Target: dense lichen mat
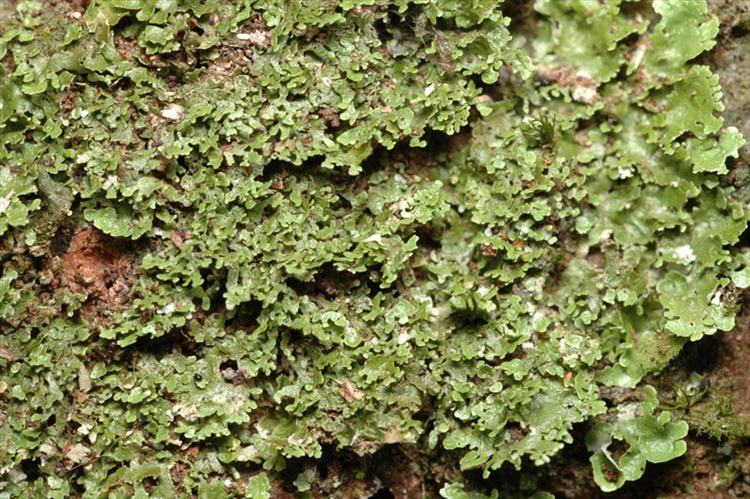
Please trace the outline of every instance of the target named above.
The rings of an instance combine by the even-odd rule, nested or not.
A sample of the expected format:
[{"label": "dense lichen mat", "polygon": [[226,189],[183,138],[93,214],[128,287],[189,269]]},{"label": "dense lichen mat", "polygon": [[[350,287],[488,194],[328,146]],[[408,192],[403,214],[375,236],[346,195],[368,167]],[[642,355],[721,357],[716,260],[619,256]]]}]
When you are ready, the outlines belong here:
[{"label": "dense lichen mat", "polygon": [[[573,441],[572,425],[587,421],[593,480],[607,492],[641,476],[647,464],[667,461],[685,453],[688,425],[664,408],[644,378],[663,369],[687,342],[733,328],[738,288],[750,286],[750,259],[734,248],[750,219],[747,190],[730,162],[745,141],[735,128],[723,126],[719,78],[695,59],[713,45],[719,25],[702,0],[547,0],[509,5],[493,0],[207,0],[0,1],[0,497],[175,497],[356,496],[329,486],[316,463],[328,452],[371,455],[386,446],[408,445],[418,453],[456,455],[455,466],[438,477],[437,490],[445,498],[544,497],[544,483],[496,490],[465,470],[480,469],[485,480],[504,465],[533,471]],[[618,386],[630,389],[631,397],[605,397]]]}]

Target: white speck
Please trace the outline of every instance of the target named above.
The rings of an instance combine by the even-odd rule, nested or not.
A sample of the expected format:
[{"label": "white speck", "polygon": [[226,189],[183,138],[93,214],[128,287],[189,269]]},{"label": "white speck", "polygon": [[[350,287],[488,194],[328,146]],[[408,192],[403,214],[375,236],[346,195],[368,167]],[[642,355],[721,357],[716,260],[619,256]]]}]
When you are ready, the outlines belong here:
[{"label": "white speck", "polygon": [[721,300],[722,294],[721,290],[718,290],[713,296],[710,302],[714,305],[719,305],[721,304]]},{"label": "white speck", "polygon": [[177,104],[171,104],[161,112],[161,116],[167,119],[174,121],[178,120],[182,118],[184,112],[184,108]]},{"label": "white speck", "polygon": [[626,167],[622,167],[618,169],[618,177],[621,179],[625,179],[629,178],[633,176],[633,171],[629,168]]},{"label": "white speck", "polygon": [[679,182],[676,180],[674,180],[670,183],[671,187],[676,188],[679,186]]},{"label": "white speck", "polygon": [[264,31],[260,30],[255,30],[245,33],[238,33],[236,36],[238,40],[244,41],[248,41],[252,44],[256,46],[263,46],[267,45],[269,37],[268,33]]},{"label": "white speck", "polygon": [[84,109],[80,111],[80,116],[81,118],[85,118],[89,115],[89,111],[85,109]]},{"label": "white speck", "polygon": [[240,448],[237,452],[237,461],[248,461],[254,459],[257,455],[257,450],[254,446],[250,445],[245,447]]},{"label": "white speck", "polygon": [[105,181],[102,186],[105,190],[118,185],[119,183],[119,179],[118,177],[114,175],[109,175]]},{"label": "white speck", "polygon": [[457,209],[457,210],[459,214],[463,214],[464,213],[466,209],[464,205],[459,205]]},{"label": "white speck", "polygon": [[375,233],[366,239],[365,242],[375,242],[379,244],[382,244],[382,237],[379,233]]},{"label": "white speck", "polygon": [[89,153],[85,152],[76,158],[76,163],[79,164],[83,164],[89,161],[90,157]]},{"label": "white speck", "polygon": [[90,452],[89,448],[81,444],[74,444],[66,454],[65,457],[71,461],[75,463],[79,463],[83,462]]},{"label": "white speck", "polygon": [[[45,454],[46,456],[51,457],[56,453],[56,449],[54,448],[50,445],[46,443],[44,443],[39,446],[39,451]],[[0,474],[4,471],[0,469]]]},{"label": "white speck", "polygon": [[609,240],[612,235],[613,231],[611,229],[607,229],[603,231],[602,232],[600,236],[600,240]]},{"label": "white speck", "polygon": [[646,52],[647,48],[646,43],[641,43],[637,45],[637,46],[631,58],[630,62],[632,66],[637,67],[639,66]]},{"label": "white speck", "polygon": [[522,349],[525,350],[529,350],[533,348],[534,348],[534,344],[531,342],[523,342],[521,345]]},{"label": "white speck", "polygon": [[696,256],[691,246],[687,245],[683,245],[674,249],[674,255],[676,259],[680,260],[683,264],[688,264],[696,260]]},{"label": "white speck", "polygon": [[410,339],[410,335],[406,332],[402,332],[397,338],[397,343],[400,345],[405,343]]},{"label": "white speck", "polygon": [[572,96],[574,100],[588,104],[592,104],[595,100],[597,96],[596,90],[594,87],[584,86],[576,86],[573,90]]},{"label": "white speck", "polygon": [[75,11],[70,15],[75,19],[80,19],[82,16],[81,12]]},{"label": "white speck", "polygon": [[258,434],[261,439],[266,439],[270,436],[270,432],[262,427],[258,424],[255,425]]},{"label": "white speck", "polygon": [[519,227],[519,231],[523,234],[528,234],[530,231],[529,227],[528,227],[524,225]]},{"label": "white speck", "polygon": [[227,487],[230,487],[232,484],[232,480],[230,478],[226,478],[224,481],[224,485]]},{"label": "white speck", "polygon": [[0,214],[2,214],[7,210],[11,203],[12,195],[13,197],[14,192],[11,190],[6,196],[0,197]]},{"label": "white speck", "polygon": [[639,406],[637,403],[629,403],[627,404],[621,404],[617,406],[617,419],[620,421],[624,421],[631,420],[635,417],[637,410]]},{"label": "white speck", "polygon": [[484,232],[483,232],[486,237],[491,237],[493,234],[492,230],[490,227],[486,227],[488,228],[485,228]]},{"label": "white speck", "polygon": [[429,96],[430,95],[434,92],[435,88],[435,84],[431,84],[425,88],[424,92],[425,96]]},{"label": "white speck", "polygon": [[156,311],[158,312],[156,313],[163,315],[168,315],[174,313],[176,310],[176,306],[174,303],[170,303]]}]

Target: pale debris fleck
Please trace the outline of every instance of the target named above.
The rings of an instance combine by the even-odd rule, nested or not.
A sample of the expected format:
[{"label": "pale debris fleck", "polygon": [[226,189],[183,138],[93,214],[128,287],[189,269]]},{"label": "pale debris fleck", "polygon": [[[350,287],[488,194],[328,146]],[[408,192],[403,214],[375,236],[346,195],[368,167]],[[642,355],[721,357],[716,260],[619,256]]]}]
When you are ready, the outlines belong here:
[{"label": "pale debris fleck", "polygon": [[255,427],[257,431],[258,436],[262,439],[267,439],[270,435],[271,434],[268,430],[264,428],[258,423],[256,423]]},{"label": "pale debris fleck", "polygon": [[382,244],[382,237],[379,233],[375,233],[366,239],[365,242],[374,242],[380,244]]},{"label": "pale debris fleck", "polygon": [[178,403],[172,406],[172,410],[174,414],[176,414],[189,421],[195,420],[198,414],[198,406],[190,404],[183,405]]},{"label": "pale debris fleck", "polygon": [[169,120],[175,121],[181,119],[185,111],[183,107],[178,104],[171,104],[166,108],[161,111],[161,116]]},{"label": "pale debris fleck", "polygon": [[674,249],[674,254],[675,258],[682,262],[686,264],[690,263],[696,260],[696,256],[691,246],[689,245],[684,245]]},{"label": "pale debris fleck", "polygon": [[161,315],[168,315],[174,313],[176,310],[176,306],[174,303],[170,303],[157,310],[157,313]]},{"label": "pale debris fleck", "polygon": [[44,443],[39,446],[39,451],[46,455],[48,457],[53,457],[56,453],[56,448],[51,445],[47,443]]},{"label": "pale debris fleck", "polygon": [[269,35],[267,32],[260,30],[254,30],[249,32],[243,33],[239,33],[236,35],[237,39],[243,41],[247,41],[256,46],[260,47],[264,47],[268,45],[269,39]]},{"label": "pale debris fleck", "polygon": [[110,187],[114,187],[118,185],[119,183],[119,178],[115,175],[109,175],[106,179],[102,186],[103,189],[109,189]]},{"label": "pale debris fleck", "polygon": [[616,410],[617,414],[617,421],[628,421],[633,419],[636,415],[637,411],[640,405],[636,403],[628,403],[619,405]]},{"label": "pale debris fleck", "polygon": [[75,463],[80,463],[84,461],[89,454],[91,452],[89,448],[82,444],[74,444],[69,450],[64,457]]},{"label": "pale debris fleck", "polygon": [[7,210],[11,203],[12,197],[14,193],[12,189],[6,196],[0,197],[0,215],[4,213]]},{"label": "pale debris fleck", "polygon": [[341,394],[348,404],[365,396],[363,391],[356,388],[346,379],[339,382]]},{"label": "pale debris fleck", "polygon": [[305,443],[305,439],[295,433],[294,433],[288,437],[287,438],[287,442],[292,445],[299,446],[303,445]]},{"label": "pale debris fleck", "polygon": [[637,68],[640,64],[648,48],[648,44],[643,42],[637,44],[635,51],[634,51],[630,60],[630,64],[634,67]]},{"label": "pale debris fleck", "polygon": [[256,447],[252,445],[241,447],[237,452],[236,457],[238,461],[244,462],[253,460],[257,457],[258,453]]},{"label": "pale debris fleck", "polygon": [[620,179],[624,179],[631,178],[633,175],[633,171],[628,167],[620,167],[618,170],[618,178]]},{"label": "pale debris fleck", "polygon": [[77,430],[77,432],[83,435],[88,435],[91,430],[93,429],[93,425],[92,425],[88,423],[81,423],[81,424]]},{"label": "pale debris fleck", "polygon": [[573,88],[572,96],[574,100],[588,104],[592,104],[596,101],[597,93],[596,88],[593,87],[580,85]]}]

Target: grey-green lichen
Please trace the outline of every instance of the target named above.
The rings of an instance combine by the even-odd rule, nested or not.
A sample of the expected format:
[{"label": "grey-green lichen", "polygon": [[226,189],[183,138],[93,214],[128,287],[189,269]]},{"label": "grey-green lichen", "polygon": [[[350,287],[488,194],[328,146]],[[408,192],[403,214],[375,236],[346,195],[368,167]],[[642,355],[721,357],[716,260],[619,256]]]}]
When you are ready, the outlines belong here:
[{"label": "grey-green lichen", "polygon": [[[641,475],[646,462],[662,462],[684,453],[686,426],[658,409],[654,389],[640,386],[645,375],[660,371],[686,342],[732,328],[736,309],[727,297],[748,283],[744,263],[732,249],[750,218],[727,161],[745,141],[736,129],[723,126],[719,77],[693,60],[712,46],[719,27],[702,0],[534,2],[533,30],[512,37],[502,3],[493,0],[296,1],[253,0],[95,0],[75,3],[23,0],[0,8],[0,432],[0,496],[270,497],[272,476],[295,458],[321,459],[325,445],[367,455],[390,443],[459,452],[461,469],[481,468],[486,478],[506,462],[518,467],[545,464],[569,442],[573,424],[596,419],[588,440],[596,483],[610,491]],[[605,404],[600,387],[634,388],[644,403]],[[443,484],[442,497],[510,497],[512,491],[470,492],[459,482]],[[312,477],[301,475],[294,483],[302,496],[315,495]],[[609,447],[627,446],[619,457]]]}]

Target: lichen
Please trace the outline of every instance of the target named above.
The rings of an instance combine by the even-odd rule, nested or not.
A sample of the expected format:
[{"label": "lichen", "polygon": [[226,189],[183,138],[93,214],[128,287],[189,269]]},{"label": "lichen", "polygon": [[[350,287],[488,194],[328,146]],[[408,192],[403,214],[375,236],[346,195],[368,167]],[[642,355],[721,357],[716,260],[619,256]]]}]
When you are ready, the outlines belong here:
[{"label": "lichen", "polygon": [[[537,0],[533,31],[514,34],[503,3],[492,0],[295,1],[267,0],[94,0],[86,2],[21,1],[12,9],[0,8],[0,342],[0,496],[267,497],[289,463],[321,460],[329,448],[365,456],[393,444],[410,445],[425,453],[456,452],[461,470],[480,468],[485,479],[508,462],[516,468],[542,466],[573,440],[573,424],[591,421],[592,480],[608,491],[642,475],[646,462],[662,462],[684,453],[685,424],[658,410],[655,391],[642,381],[663,369],[687,342],[733,328],[736,309],[730,289],[747,286],[746,258],[734,248],[750,217],[730,160],[745,142],[737,128],[724,127],[719,79],[695,58],[713,46],[719,25],[702,1]],[[444,497],[548,497],[529,487],[517,493],[453,478],[439,485]],[[642,405],[606,400],[602,388],[630,387]],[[316,482],[308,475],[293,481],[300,493],[315,494]],[[630,446],[619,459],[608,454],[608,445],[621,439]]]}]

